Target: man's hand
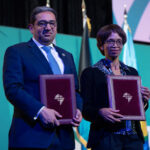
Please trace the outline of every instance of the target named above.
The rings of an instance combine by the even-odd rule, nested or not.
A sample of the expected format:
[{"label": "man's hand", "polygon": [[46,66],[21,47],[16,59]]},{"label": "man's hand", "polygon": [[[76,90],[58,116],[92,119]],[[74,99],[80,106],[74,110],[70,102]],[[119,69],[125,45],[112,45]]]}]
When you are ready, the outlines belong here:
[{"label": "man's hand", "polygon": [[78,109],[77,108],[76,113],[75,117],[74,117],[72,122],[71,123],[73,126],[78,127],[82,119],[82,115],[80,110]]},{"label": "man's hand", "polygon": [[59,126],[60,124],[58,118],[62,118],[62,115],[61,115],[56,111],[54,109],[50,109],[46,107],[44,107],[41,111],[39,115],[39,118],[44,126],[44,127],[48,127],[52,125],[53,127],[54,125]]},{"label": "man's hand", "polygon": [[121,119],[119,119],[123,117],[123,115],[119,114],[119,110],[114,110],[111,108],[101,108],[99,111],[99,113],[104,119],[113,123],[117,122],[121,122]]}]

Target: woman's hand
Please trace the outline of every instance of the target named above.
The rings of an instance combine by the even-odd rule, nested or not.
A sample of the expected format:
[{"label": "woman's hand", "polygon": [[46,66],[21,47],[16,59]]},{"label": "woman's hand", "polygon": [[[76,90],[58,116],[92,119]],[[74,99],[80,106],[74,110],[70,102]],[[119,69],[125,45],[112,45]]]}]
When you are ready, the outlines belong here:
[{"label": "woman's hand", "polygon": [[148,101],[150,98],[150,90],[146,87],[141,86],[141,91],[142,97],[145,98],[143,99]]},{"label": "woman's hand", "polygon": [[119,114],[119,112],[121,110],[114,110],[111,108],[101,108],[99,111],[99,113],[104,119],[113,123],[117,122],[121,122],[121,119],[119,119],[123,117],[123,115]]}]

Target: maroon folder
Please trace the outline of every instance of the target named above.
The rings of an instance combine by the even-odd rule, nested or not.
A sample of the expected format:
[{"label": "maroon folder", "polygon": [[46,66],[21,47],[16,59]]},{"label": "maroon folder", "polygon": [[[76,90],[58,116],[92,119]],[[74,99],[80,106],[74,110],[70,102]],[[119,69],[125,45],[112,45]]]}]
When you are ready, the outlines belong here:
[{"label": "maroon folder", "polygon": [[111,108],[116,109],[121,111],[119,113],[123,115],[124,117],[121,119],[124,120],[145,120],[145,115],[144,106],[142,101],[141,88],[141,78],[138,76],[118,76],[108,75],[107,78],[108,88],[109,100],[109,104]]},{"label": "maroon folder", "polygon": [[70,124],[70,123],[75,115],[76,108],[76,104],[75,89],[74,76],[71,74],[67,74],[63,75],[40,75],[40,86],[41,102],[46,106],[49,108],[54,109],[60,113],[63,117],[59,120],[60,122],[60,124]]}]

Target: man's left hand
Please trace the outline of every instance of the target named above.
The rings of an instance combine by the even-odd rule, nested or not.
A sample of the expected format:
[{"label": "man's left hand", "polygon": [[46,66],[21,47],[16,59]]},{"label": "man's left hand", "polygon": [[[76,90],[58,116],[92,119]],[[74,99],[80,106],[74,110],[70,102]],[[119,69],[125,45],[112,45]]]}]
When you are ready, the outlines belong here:
[{"label": "man's left hand", "polygon": [[75,117],[74,117],[72,122],[71,123],[73,126],[78,127],[82,119],[82,115],[80,110],[78,109],[77,108],[76,113]]}]

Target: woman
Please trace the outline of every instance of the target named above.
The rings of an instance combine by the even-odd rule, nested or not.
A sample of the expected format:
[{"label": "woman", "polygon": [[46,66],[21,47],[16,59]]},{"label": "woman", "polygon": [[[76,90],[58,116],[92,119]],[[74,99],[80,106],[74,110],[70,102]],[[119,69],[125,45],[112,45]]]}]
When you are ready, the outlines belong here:
[{"label": "woman", "polygon": [[[126,35],[122,28],[114,24],[104,26],[100,29],[97,35],[97,45],[100,51],[105,58],[100,60],[94,65],[84,70],[81,76],[81,92],[84,100],[83,105],[83,117],[87,120],[91,122],[91,124],[88,143],[88,147],[90,147],[94,150],[142,150],[144,141],[139,121],[121,121],[121,117],[123,117],[119,112],[119,110],[114,110],[109,107],[108,93],[107,86],[107,75],[138,75],[138,73],[135,69],[131,67],[126,65],[119,60],[119,56],[126,41]],[[150,97],[150,93],[149,89],[145,87],[141,87],[141,91],[145,108],[146,110],[148,106],[148,100]]]}]

